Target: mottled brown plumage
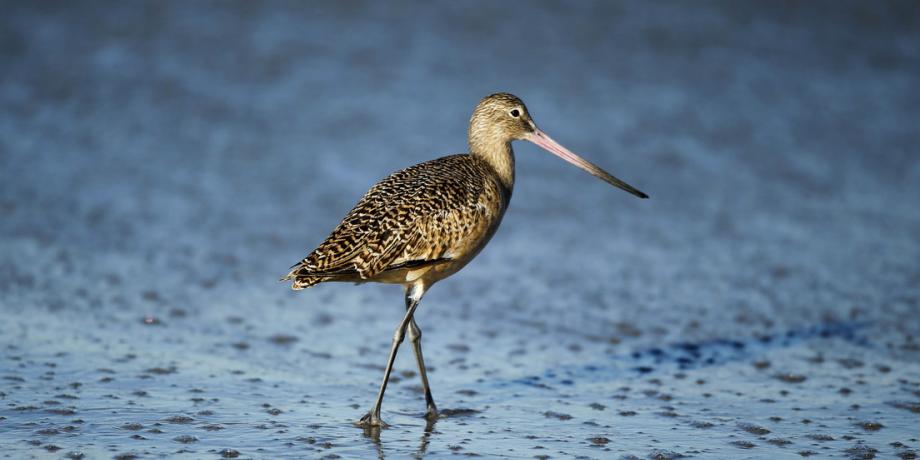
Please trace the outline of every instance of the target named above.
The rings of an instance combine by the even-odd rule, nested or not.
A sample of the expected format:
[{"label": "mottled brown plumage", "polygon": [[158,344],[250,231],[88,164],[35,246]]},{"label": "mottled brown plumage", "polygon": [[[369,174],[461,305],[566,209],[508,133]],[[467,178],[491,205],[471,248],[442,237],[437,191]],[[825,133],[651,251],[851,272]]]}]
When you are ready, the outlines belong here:
[{"label": "mottled brown plumage", "polygon": [[434,266],[451,263],[475,236],[485,234],[491,222],[501,218],[511,194],[496,178],[494,170],[483,160],[475,156],[463,154],[440,158],[396,172],[373,186],[322,244],[296,265],[284,279],[293,279],[292,288],[301,289],[326,281],[377,281],[404,284],[416,280],[410,275],[421,275]]},{"label": "mottled brown plumage", "polygon": [[564,148],[538,129],[520,99],[506,92],[485,97],[474,110],[468,130],[469,153],[444,157],[416,165],[392,174],[372,187],[322,244],[292,268],[281,280],[291,280],[293,289],[298,290],[328,281],[401,283],[406,289],[406,314],[396,330],[382,384],[373,408],[358,423],[364,427],[379,427],[384,425],[380,418],[382,400],[397,351],[407,332],[413,345],[428,409],[426,416],[433,419],[437,412],[430,390],[421,349],[421,334],[413,315],[424,293],[435,283],[461,269],[486,245],[496,230],[507,208],[514,185],[514,155],[510,143],[515,140],[528,140],[611,184],[642,198],[646,195]]}]

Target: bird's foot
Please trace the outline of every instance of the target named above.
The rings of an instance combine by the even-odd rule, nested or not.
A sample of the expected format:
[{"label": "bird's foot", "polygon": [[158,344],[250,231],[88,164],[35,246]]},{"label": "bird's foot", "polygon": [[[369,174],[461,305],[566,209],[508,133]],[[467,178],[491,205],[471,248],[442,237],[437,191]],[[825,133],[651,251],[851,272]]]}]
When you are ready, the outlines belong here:
[{"label": "bird's foot", "polygon": [[356,425],[365,429],[370,428],[385,428],[390,426],[381,420],[379,413],[372,411],[366,414],[359,420],[355,422]]},{"label": "bird's foot", "polygon": [[427,411],[424,418],[430,421],[436,420],[439,418],[439,414],[437,408],[432,404],[433,405],[429,405]]}]

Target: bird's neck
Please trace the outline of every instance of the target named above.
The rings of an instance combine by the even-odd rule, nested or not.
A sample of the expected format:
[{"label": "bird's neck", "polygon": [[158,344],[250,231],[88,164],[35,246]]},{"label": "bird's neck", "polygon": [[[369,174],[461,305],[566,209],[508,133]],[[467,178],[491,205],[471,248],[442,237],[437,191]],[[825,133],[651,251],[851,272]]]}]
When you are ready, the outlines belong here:
[{"label": "bird's neck", "polygon": [[470,153],[474,156],[483,160],[492,167],[503,186],[510,192],[513,188],[515,175],[515,163],[514,154],[510,142],[494,142],[496,143],[485,144],[471,143],[470,148]]}]

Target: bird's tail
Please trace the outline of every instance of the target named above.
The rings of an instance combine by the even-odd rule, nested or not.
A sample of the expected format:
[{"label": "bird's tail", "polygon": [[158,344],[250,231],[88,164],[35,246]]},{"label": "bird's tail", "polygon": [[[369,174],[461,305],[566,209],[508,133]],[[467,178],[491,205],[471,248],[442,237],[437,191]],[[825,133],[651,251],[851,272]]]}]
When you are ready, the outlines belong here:
[{"label": "bird's tail", "polygon": [[301,264],[297,264],[292,267],[291,271],[280,279],[280,281],[292,281],[291,289],[296,290],[300,290],[311,287],[322,282],[330,279],[329,276],[310,274],[308,270]]}]

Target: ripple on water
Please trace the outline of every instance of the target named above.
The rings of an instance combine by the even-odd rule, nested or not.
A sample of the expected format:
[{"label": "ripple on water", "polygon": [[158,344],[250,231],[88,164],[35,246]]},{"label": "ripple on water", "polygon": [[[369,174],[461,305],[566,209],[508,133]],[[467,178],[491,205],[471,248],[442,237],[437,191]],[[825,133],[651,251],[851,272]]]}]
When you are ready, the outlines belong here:
[{"label": "ripple on water", "polygon": [[878,452],[878,450],[872,447],[862,444],[857,444],[853,446],[844,450],[844,452],[849,458],[854,460],[871,459],[875,458],[875,457]]},{"label": "ripple on water", "polygon": [[770,433],[770,430],[760,426],[754,424],[748,423],[739,423],[738,426],[741,429],[749,433],[757,435],[765,435]]},{"label": "ripple on water", "polygon": [[164,419],[165,422],[175,424],[188,424],[196,421],[191,417],[183,415],[175,415]]}]

